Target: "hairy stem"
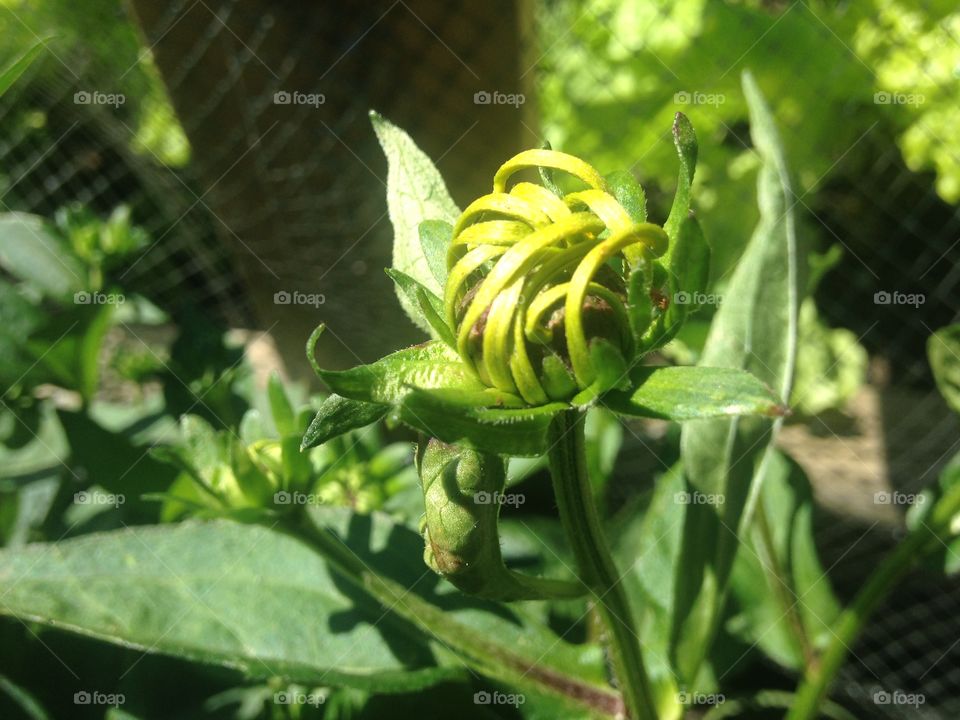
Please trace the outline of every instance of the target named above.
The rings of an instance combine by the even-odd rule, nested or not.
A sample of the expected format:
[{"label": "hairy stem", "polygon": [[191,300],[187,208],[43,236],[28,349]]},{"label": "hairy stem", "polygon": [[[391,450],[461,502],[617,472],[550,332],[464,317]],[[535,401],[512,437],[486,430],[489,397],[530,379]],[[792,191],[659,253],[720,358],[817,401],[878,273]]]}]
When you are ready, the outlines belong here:
[{"label": "hairy stem", "polygon": [[797,699],[787,716],[787,720],[814,720],[834,678],[841,668],[846,657],[870,617],[918,559],[938,546],[950,535],[953,518],[960,512],[960,483],[957,483],[935,506],[927,519],[923,520],[880,564],[857,595],[852,603],[839,617],[833,629],[832,639],[822,656],[819,664],[808,670],[797,692]]},{"label": "hairy stem", "polygon": [[611,690],[569,675],[544,663],[542,658],[535,658],[509,647],[457,621],[407,587],[374,572],[336,536],[305,519],[283,529],[291,534],[309,542],[331,563],[342,576],[377,600],[389,612],[393,612],[438,641],[457,656],[471,670],[509,685],[559,696],[576,706],[588,709],[597,715],[620,716],[623,710],[623,701]]},{"label": "hairy stem", "polygon": [[655,720],[657,715],[648,678],[644,666],[637,634],[628,601],[602,529],[587,472],[585,455],[584,412],[569,410],[558,415],[551,424],[549,459],[560,518],[572,547],[581,581],[587,587],[608,634],[614,668],[630,716],[639,720]]}]

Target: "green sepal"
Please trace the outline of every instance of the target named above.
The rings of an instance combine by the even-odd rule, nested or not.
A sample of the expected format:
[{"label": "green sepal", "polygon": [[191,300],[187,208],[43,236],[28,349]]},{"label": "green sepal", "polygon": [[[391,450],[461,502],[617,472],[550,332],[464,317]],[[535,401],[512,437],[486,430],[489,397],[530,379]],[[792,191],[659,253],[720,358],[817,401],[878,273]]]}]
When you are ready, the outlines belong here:
[{"label": "green sepal", "polygon": [[324,443],[347,432],[364,427],[378,421],[384,417],[389,409],[389,405],[352,400],[333,393],[324,400],[302,438],[300,446],[301,451]]},{"label": "green sepal", "polygon": [[477,450],[503,455],[529,457],[542,455],[548,448],[548,429],[553,416],[569,407],[566,403],[554,403],[532,408],[497,408],[465,407],[452,403],[448,395],[440,396],[432,390],[410,390],[403,398],[399,408],[399,417],[405,424],[448,443],[459,443]]}]

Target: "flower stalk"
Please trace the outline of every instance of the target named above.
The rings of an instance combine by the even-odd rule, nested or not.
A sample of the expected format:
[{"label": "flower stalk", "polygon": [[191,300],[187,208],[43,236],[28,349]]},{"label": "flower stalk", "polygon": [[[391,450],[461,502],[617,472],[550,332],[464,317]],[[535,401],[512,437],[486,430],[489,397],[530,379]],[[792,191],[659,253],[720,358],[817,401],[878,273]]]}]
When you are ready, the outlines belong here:
[{"label": "flower stalk", "polygon": [[615,672],[630,717],[639,720],[655,720],[657,716],[650,683],[644,666],[638,635],[626,594],[602,529],[586,467],[584,424],[585,413],[575,410],[568,410],[558,415],[551,424],[549,460],[559,515],[573,551],[580,580],[587,588],[605,627]]}]

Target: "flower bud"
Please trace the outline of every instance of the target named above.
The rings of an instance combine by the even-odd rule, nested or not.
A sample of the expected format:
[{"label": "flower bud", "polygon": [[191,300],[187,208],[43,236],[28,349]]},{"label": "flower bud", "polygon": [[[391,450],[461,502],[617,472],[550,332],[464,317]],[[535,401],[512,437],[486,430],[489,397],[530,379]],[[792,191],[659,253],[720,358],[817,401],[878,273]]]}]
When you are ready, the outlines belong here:
[{"label": "flower bud", "polygon": [[[625,368],[637,355],[638,341],[628,315],[628,287],[631,271],[641,271],[652,278],[652,261],[667,250],[667,234],[657,225],[635,222],[596,170],[575,156],[548,150],[528,150],[507,161],[495,174],[493,192],[476,200],[463,211],[455,226],[447,260],[449,270],[444,300],[447,323],[455,330],[456,350],[486,385],[520,396],[531,405],[567,399],[601,381],[603,359],[614,357]],[[564,171],[585,187],[566,193],[531,182],[516,182],[507,190],[512,175],[529,168]]]}]

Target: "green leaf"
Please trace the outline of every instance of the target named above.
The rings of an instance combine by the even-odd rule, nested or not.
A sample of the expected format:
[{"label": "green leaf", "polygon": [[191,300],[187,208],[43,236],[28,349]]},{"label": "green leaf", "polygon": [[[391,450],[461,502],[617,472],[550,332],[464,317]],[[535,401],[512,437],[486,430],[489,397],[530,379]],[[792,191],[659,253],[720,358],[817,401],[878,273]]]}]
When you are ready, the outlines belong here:
[{"label": "green leaf", "polygon": [[73,294],[84,290],[84,271],[81,263],[61,239],[51,231],[41,217],[24,213],[13,212],[0,215],[0,266],[19,279],[29,283],[48,296],[60,300],[73,300]]},{"label": "green leaf", "polygon": [[303,450],[322,444],[349,431],[365,427],[382,419],[389,409],[386,405],[353,400],[333,394],[325,399],[303,437],[300,447]]},{"label": "green leaf", "polygon": [[299,434],[300,430],[297,423],[296,414],[285,391],[282,381],[277,373],[272,373],[268,379],[267,394],[272,416],[276,429],[281,436]]},{"label": "green leaf", "polygon": [[707,295],[710,272],[711,250],[696,219],[692,213],[681,222],[671,256],[669,276],[670,303],[665,318],[665,325],[671,337],[677,333],[688,314],[697,310],[699,305]]},{"label": "green leaf", "polygon": [[385,271],[412,303],[414,310],[422,321],[427,323],[431,337],[442,341],[451,347],[455,347],[455,339],[452,331],[443,318],[444,311],[443,302],[439,297],[412,278],[401,272],[388,267]]},{"label": "green leaf", "polygon": [[690,207],[690,194],[697,160],[698,148],[696,135],[693,127],[689,120],[683,113],[677,112],[675,116],[672,132],[680,164],[677,188],[668,218],[663,227],[671,240],[670,248],[663,259],[664,266],[672,267],[671,257],[681,224],[687,218]]},{"label": "green leaf", "polygon": [[435,651],[428,639],[334,574],[326,561],[300,540],[260,527],[219,521],[155,527],[142,527],[0,552],[0,590],[5,598],[0,612],[149,652],[156,652],[234,668],[254,678],[280,676],[293,681],[341,684],[388,690],[412,690],[458,674],[454,670],[435,667]]},{"label": "green leaf", "polygon": [[960,412],[960,323],[939,329],[927,341],[927,351],[930,365],[939,390],[950,407],[956,412]]},{"label": "green leaf", "polygon": [[447,252],[452,239],[453,227],[450,223],[439,220],[425,220],[419,224],[419,232],[421,247],[432,275],[439,285],[441,289],[445,287],[447,276]]},{"label": "green leaf", "polygon": [[631,384],[636,388],[631,392],[611,391],[604,396],[603,404],[616,412],[629,416],[658,418],[677,421],[726,416],[749,415],[780,416],[785,411],[769,388],[748,372],[732,368],[692,367],[639,367],[631,372]]},{"label": "green leaf", "polygon": [[810,651],[821,650],[833,636],[830,627],[840,613],[840,607],[818,557],[813,534],[813,494],[803,470],[793,461],[775,450],[765,468],[757,520],[748,541],[737,555],[731,578],[732,594],[739,608],[739,614],[730,621],[728,630],[749,645],[756,645],[778,663],[793,670],[802,671]]},{"label": "green leaf", "polygon": [[569,406],[563,403],[555,403],[533,408],[511,408],[469,407],[459,403],[448,394],[418,390],[409,392],[403,399],[400,408],[400,419],[412,427],[448,443],[462,443],[472,448],[495,454],[523,457],[539,456],[548,449],[548,430],[551,418]]},{"label": "green leaf", "polygon": [[461,360],[455,351],[440,341],[431,341],[388,355],[372,364],[359,366],[343,371],[319,370],[320,378],[337,394],[356,400],[392,405],[398,404],[411,388],[431,389],[442,388],[466,391],[482,391],[487,389]]},{"label": "green leaf", "polygon": [[[781,423],[759,418],[693,420],[684,425],[681,438],[681,455],[690,489],[710,497],[723,498],[723,503],[691,505],[685,519],[684,544],[678,568],[676,608],[673,624],[673,661],[682,680],[692,685],[717,631],[733,561],[756,505],[765,464],[770,462],[771,444]],[[749,372],[784,398],[790,398],[795,369],[800,288],[797,239],[793,211],[794,197],[778,135],[770,112],[750,74],[744,73],[743,86],[749,104],[753,142],[762,162],[758,178],[760,221],[734,273],[711,327],[699,365],[711,367],[732,368]]]},{"label": "green leaf", "polygon": [[26,70],[34,61],[39,54],[45,47],[46,40],[41,39],[17,58],[8,66],[4,70],[0,71],[0,96],[2,96]]},{"label": "green leaf", "polygon": [[[371,110],[371,122],[388,161],[387,198],[389,216],[394,229],[393,257],[392,264],[393,268],[409,276],[437,295],[442,295],[442,287],[431,271],[429,263],[420,242],[419,226],[425,220],[441,220],[453,225],[460,213],[450,196],[442,178],[435,166],[406,133]],[[398,292],[401,303],[411,320],[428,333],[431,329],[418,314],[416,305],[402,292]]]},{"label": "green leaf", "polygon": [[675,716],[678,709],[677,694],[679,689],[669,662],[672,640],[671,630],[677,589],[676,575],[680,567],[685,517],[689,504],[677,501],[688,494],[682,470],[678,464],[659,477],[654,484],[652,497],[645,506],[643,499],[636,500],[619,515],[609,536],[620,567],[628,568],[622,580],[636,619],[641,643],[646,650],[644,659],[658,707],[664,717]]},{"label": "green leaf", "polygon": [[0,675],[0,691],[8,696],[19,708],[23,712],[24,716],[30,720],[49,720],[50,717],[41,704],[26,689],[15,683],[4,675]]},{"label": "green leaf", "polygon": [[606,704],[609,700],[602,650],[595,644],[573,645],[558,637],[545,626],[534,621],[535,611],[526,611],[526,605],[502,605],[476,598],[464,603],[464,596],[425,568],[422,558],[423,539],[415,532],[396,523],[384,514],[359,515],[344,508],[325,506],[309,506],[309,520],[328,538],[318,537],[318,548],[329,548],[331,559],[340,558],[347,572],[364,579],[364,585],[377,595],[385,607],[415,618],[417,624],[461,656],[474,656],[480,659],[497,657],[494,667],[482,667],[481,671],[514,686],[557,692],[584,693],[579,697]]}]

